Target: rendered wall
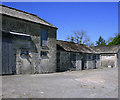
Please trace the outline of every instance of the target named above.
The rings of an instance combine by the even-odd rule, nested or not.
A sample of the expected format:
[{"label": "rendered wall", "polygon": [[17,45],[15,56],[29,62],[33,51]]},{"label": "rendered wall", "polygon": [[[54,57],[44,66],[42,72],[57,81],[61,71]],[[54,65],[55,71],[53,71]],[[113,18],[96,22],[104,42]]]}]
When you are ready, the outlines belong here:
[{"label": "rendered wall", "polygon": [[[14,49],[16,56],[16,69],[17,74],[24,73],[41,73],[56,72],[56,29],[42,25],[27,21],[11,17],[3,15],[2,18],[2,29],[6,31],[10,31],[20,33],[29,34],[31,39],[29,44],[30,48],[29,49],[29,55],[31,56],[30,61],[31,59],[31,63],[29,64],[27,59],[28,59],[27,57],[21,60],[20,53],[21,48],[26,48],[29,45],[24,40],[15,40],[14,38],[13,45],[14,45]],[[40,45],[40,41],[41,31],[42,29],[46,29],[48,33],[47,43],[47,47],[45,48],[41,47]],[[45,49],[48,53],[48,57],[44,58],[43,59],[40,55],[41,51],[44,51]],[[20,69],[23,65],[27,68],[24,69],[29,70],[31,68],[32,71],[21,72]],[[27,46],[25,46],[26,44]],[[20,63],[21,61],[21,65]]]},{"label": "rendered wall", "polygon": [[120,67],[120,50],[119,50],[117,58],[118,58],[117,61],[117,66]]},{"label": "rendered wall", "polygon": [[[101,54],[101,67],[107,67],[111,66],[112,67],[116,67],[117,65],[117,55],[115,54]],[[109,58],[105,58],[108,56],[109,56]]]},{"label": "rendered wall", "polygon": [[[57,56],[57,67],[59,70],[60,71],[75,70],[82,70],[82,63],[85,63],[84,64],[84,69],[89,69],[100,68],[100,58],[94,59],[93,61],[93,54],[77,53],[73,52],[59,51],[58,49],[59,54]],[[99,56],[98,54],[97,56]],[[90,55],[90,59],[89,57]],[[83,62],[81,61],[83,60]]]}]

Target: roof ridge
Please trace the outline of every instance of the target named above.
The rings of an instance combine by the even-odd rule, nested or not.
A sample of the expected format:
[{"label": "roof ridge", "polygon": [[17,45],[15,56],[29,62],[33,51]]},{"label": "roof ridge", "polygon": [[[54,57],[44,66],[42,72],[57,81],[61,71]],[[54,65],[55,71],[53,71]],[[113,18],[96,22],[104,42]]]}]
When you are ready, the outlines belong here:
[{"label": "roof ridge", "polygon": [[120,46],[120,44],[116,44],[118,45],[106,45],[94,46],[91,48],[96,47],[109,47],[116,46]]},{"label": "roof ridge", "polygon": [[0,5],[0,6],[4,7],[17,11],[30,15],[34,16],[39,19],[48,24],[52,26],[51,27],[57,28],[57,27],[53,25],[41,18],[37,15],[31,13],[21,10],[20,10],[16,8],[11,7],[1,4]]},{"label": "roof ridge", "polygon": [[1,6],[6,7],[14,10],[22,12],[28,14],[32,15],[37,16],[37,15],[31,13],[25,12],[27,11],[20,10],[16,8],[11,7],[1,4],[0,5]]},{"label": "roof ridge", "polygon": [[73,42],[61,40],[56,40],[58,41],[71,43],[81,45],[87,46],[86,45],[82,44],[80,44]]},{"label": "roof ridge", "polygon": [[[51,25],[53,24],[51,24],[43,19],[36,15],[33,15],[45,22]],[[56,25],[55,27],[57,28]],[[54,26],[55,25],[53,25],[53,26]]]},{"label": "roof ridge", "polygon": [[[88,46],[83,44],[78,44],[79,43],[69,42],[69,41],[57,40],[58,41],[58,45],[63,45],[64,43],[68,43],[68,44],[66,44],[68,48],[70,46],[70,48],[72,48],[73,49],[73,47],[70,46],[70,43],[71,43],[71,45],[74,45],[74,49],[78,50],[77,49],[80,49],[81,48],[81,49],[84,48],[92,53],[98,53],[90,47]],[[61,42],[63,42],[63,44]],[[81,48],[81,47],[83,47]],[[59,43],[60,43],[60,44]],[[69,44],[69,45],[68,44]],[[76,47],[76,48],[75,48]]]}]

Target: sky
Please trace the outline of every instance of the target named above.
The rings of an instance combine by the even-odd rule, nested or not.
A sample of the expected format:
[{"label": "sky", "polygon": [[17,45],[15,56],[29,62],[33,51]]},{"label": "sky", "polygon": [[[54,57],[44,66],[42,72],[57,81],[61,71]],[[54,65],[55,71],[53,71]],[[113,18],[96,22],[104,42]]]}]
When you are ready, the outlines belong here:
[{"label": "sky", "polygon": [[99,36],[101,36],[106,40],[108,40],[109,37],[113,37],[115,33],[118,33],[118,3],[116,2],[15,2],[3,2],[2,4],[6,5],[10,7],[16,8],[20,10],[21,10],[37,15],[41,18],[54,25],[57,27],[58,27],[57,34],[57,39],[60,40],[67,40],[67,37],[73,35],[74,30],[75,31],[78,31],[85,30],[87,35],[90,37],[92,43],[98,40]]}]

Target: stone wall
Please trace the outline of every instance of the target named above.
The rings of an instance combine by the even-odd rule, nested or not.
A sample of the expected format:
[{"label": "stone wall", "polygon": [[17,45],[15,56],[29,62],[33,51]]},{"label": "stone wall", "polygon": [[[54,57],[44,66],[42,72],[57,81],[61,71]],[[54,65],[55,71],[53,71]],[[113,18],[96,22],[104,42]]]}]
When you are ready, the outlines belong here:
[{"label": "stone wall", "polygon": [[87,61],[86,62],[87,69],[93,69],[94,68],[94,64],[95,62],[93,60],[93,54],[87,54],[86,57]]},{"label": "stone wall", "polygon": [[101,67],[116,67],[117,65],[117,55],[115,54],[101,54]]},{"label": "stone wall", "polygon": [[[29,34],[31,39],[30,41],[23,40],[13,39],[14,51],[16,55],[16,62],[13,63],[16,63],[16,68],[17,74],[26,73],[41,73],[56,72],[56,29],[51,27],[46,26],[39,24],[28,21],[15,18],[8,16],[3,15],[2,18],[2,29],[6,31],[9,31],[19,33]],[[43,29],[47,30],[47,46],[48,47],[44,48],[40,46],[41,36],[41,30]],[[24,61],[20,56],[20,53],[21,49],[25,49],[29,51],[29,53],[30,57],[28,57],[24,57]],[[41,57],[41,51],[44,51],[45,49],[48,53],[48,57],[44,58]],[[24,70],[21,71],[22,68],[26,70],[26,72],[22,71]],[[28,62],[27,58],[29,58],[30,62],[29,64]],[[25,68],[21,67],[25,65]]]},{"label": "stone wall", "polygon": [[[58,49],[57,58],[57,67],[59,70],[60,71],[75,70],[89,69],[100,68],[100,59],[98,54],[97,57],[99,58],[93,59],[93,54],[77,53],[73,52],[59,51]],[[85,68],[82,68],[83,67]]]},{"label": "stone wall", "polygon": [[70,67],[70,53],[68,52],[61,52],[60,55],[60,71],[67,71]]},{"label": "stone wall", "polygon": [[81,70],[81,59],[82,55],[80,53],[76,53],[76,70]]},{"label": "stone wall", "polygon": [[120,67],[120,49],[118,52],[117,59],[118,57],[117,62],[117,66]]}]

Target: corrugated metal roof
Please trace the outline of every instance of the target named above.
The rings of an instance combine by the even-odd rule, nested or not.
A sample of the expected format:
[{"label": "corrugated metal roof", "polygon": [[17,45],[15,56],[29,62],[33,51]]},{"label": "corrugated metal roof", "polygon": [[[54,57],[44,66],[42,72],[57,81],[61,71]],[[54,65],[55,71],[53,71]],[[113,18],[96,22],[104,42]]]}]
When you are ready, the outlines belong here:
[{"label": "corrugated metal roof", "polygon": [[1,6],[2,6],[2,10],[0,10],[0,13],[6,15],[18,18],[22,19],[33,22],[41,24],[55,28],[57,28],[57,27],[51,24],[37,16],[38,15],[31,14],[27,12],[22,11],[14,8],[9,7],[4,5],[0,5]]}]

